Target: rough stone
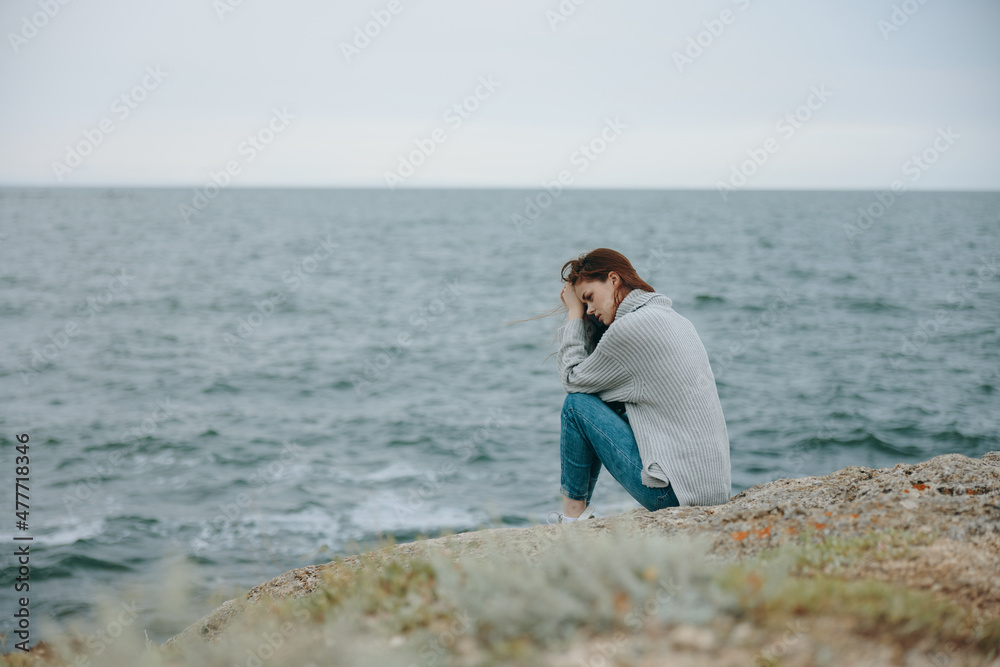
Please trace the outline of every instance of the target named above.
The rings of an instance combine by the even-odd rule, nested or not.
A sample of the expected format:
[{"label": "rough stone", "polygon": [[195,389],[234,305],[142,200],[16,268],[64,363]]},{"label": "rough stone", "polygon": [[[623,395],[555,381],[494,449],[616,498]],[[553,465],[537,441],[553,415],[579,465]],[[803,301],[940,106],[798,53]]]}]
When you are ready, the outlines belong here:
[{"label": "rough stone", "polygon": [[[908,535],[924,535],[926,543],[914,546],[908,559],[870,558],[846,564],[848,576],[881,580],[945,595],[987,616],[1000,616],[1000,467],[1000,452],[989,452],[979,459],[949,453],[915,465],[899,464],[886,470],[851,466],[825,476],[778,480],[753,486],[720,506],[671,508],[653,512],[639,508],[614,516],[590,519],[576,523],[476,531],[391,546],[399,554],[412,557],[433,548],[452,556],[475,557],[489,554],[490,537],[498,537],[508,553],[518,554],[529,560],[545,549],[557,531],[571,530],[600,532],[624,525],[633,532],[650,531],[681,536],[699,534],[711,537],[711,558],[739,560],[804,536],[856,537],[874,530],[897,530]],[[167,643],[198,637],[216,638],[232,620],[242,615],[246,603],[254,604],[266,597],[283,598],[307,595],[323,583],[325,571],[335,567],[355,567],[360,556],[347,556],[330,563],[291,570],[251,589],[243,600],[230,600]]]}]

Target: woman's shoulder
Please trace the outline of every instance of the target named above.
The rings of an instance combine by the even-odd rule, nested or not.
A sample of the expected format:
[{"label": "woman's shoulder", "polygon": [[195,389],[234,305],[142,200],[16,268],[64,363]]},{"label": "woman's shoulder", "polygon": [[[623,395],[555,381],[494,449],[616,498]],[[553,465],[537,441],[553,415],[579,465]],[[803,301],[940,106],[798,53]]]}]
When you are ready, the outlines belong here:
[{"label": "woman's shoulder", "polygon": [[643,308],[620,315],[616,315],[615,319],[604,335],[611,335],[613,339],[626,340],[635,340],[642,339],[661,331],[668,318],[666,310],[661,308]]},{"label": "woman's shoulder", "polygon": [[663,294],[646,291],[641,302],[621,315],[617,315],[605,336],[612,333],[612,340],[636,343],[647,343],[662,339],[669,332],[678,332],[690,326],[688,320],[672,309],[671,300]]},{"label": "woman's shoulder", "polygon": [[629,323],[633,326],[644,320],[665,318],[674,312],[672,308],[672,301],[666,296],[660,293],[641,290],[632,290],[620,304],[613,323]]}]

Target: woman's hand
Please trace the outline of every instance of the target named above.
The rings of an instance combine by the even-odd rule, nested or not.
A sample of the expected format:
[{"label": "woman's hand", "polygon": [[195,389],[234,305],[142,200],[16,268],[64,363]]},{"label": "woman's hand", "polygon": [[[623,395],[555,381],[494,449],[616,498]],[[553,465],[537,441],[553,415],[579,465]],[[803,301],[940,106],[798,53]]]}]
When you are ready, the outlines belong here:
[{"label": "woman's hand", "polygon": [[583,304],[579,299],[573,287],[570,283],[566,283],[563,288],[561,294],[561,299],[568,311],[569,319],[582,319],[584,315],[585,309]]}]

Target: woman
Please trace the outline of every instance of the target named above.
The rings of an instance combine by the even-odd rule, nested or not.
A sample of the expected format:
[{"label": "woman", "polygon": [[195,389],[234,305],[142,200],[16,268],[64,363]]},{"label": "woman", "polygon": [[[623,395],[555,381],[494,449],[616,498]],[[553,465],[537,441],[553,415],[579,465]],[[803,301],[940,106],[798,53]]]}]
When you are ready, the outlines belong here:
[{"label": "woman", "polygon": [[560,272],[565,283],[560,297],[568,311],[568,322],[559,330],[558,368],[567,396],[563,405],[561,435],[561,493],[564,497],[563,513],[558,515],[559,523],[592,516],[591,498],[602,464],[642,506],[651,511],[683,505],[718,505],[729,501],[731,486],[729,444],[725,421],[707,354],[691,322],[671,309],[672,301],[642,280],[624,255],[602,247],[566,263]]}]

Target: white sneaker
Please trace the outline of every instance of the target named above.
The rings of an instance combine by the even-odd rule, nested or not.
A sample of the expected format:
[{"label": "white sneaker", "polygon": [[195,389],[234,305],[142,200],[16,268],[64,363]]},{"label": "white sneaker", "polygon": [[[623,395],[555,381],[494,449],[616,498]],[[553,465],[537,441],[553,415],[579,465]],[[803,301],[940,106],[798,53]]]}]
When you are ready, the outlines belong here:
[{"label": "white sneaker", "polygon": [[[547,515],[547,524],[565,523],[563,514],[553,511]],[[594,510],[592,506],[588,505],[577,519],[578,520],[582,520],[590,518],[594,518]],[[553,514],[557,515],[557,521],[550,521]]]}]

